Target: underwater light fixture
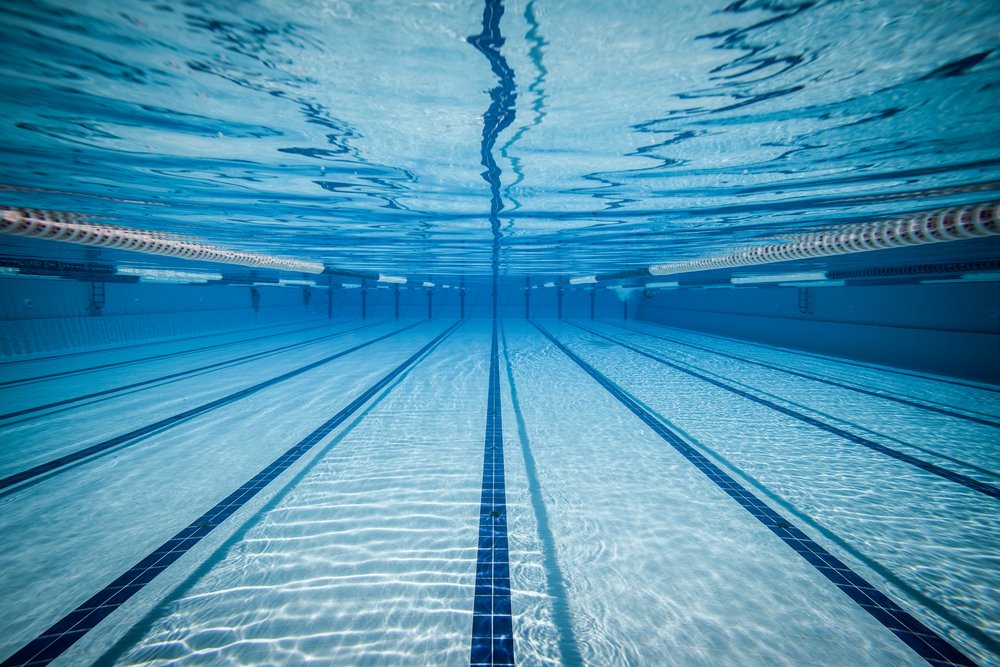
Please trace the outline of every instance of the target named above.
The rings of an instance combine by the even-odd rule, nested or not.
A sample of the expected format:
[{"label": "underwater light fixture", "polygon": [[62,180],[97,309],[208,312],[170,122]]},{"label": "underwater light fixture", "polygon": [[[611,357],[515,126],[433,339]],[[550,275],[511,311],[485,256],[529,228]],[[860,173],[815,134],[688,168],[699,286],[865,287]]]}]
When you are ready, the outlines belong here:
[{"label": "underwater light fixture", "polygon": [[802,272],[798,273],[790,273],[766,275],[740,276],[730,278],[731,284],[748,284],[771,283],[794,282],[806,282],[804,281],[816,282],[825,280],[826,276],[825,272]]},{"label": "underwater light fixture", "polygon": [[134,267],[119,267],[116,272],[121,275],[127,275],[138,276],[142,282],[173,283],[206,283],[210,281],[221,281],[223,278],[222,274],[174,270],[170,269],[158,269]]},{"label": "underwater light fixture", "polygon": [[575,277],[569,279],[569,284],[574,285],[580,284],[595,283],[597,282],[597,275],[591,275],[589,276]]}]

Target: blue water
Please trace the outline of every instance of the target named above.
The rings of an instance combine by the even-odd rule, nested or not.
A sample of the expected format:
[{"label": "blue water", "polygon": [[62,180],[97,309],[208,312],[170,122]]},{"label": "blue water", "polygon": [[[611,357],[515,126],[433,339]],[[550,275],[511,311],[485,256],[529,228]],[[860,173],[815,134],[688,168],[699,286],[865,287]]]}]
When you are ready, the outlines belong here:
[{"label": "blue water", "polygon": [[[323,263],[321,275],[177,259],[0,234],[0,659],[11,665],[1000,665],[1000,353],[1000,238],[986,238],[651,279],[636,270],[778,241],[790,234],[1000,200],[1000,6],[987,2],[802,1],[654,2],[247,0],[232,1],[14,0],[0,6],[0,206],[43,209],[230,249]],[[619,276],[593,284],[567,281],[593,273]],[[405,285],[375,282],[377,273],[407,278]]]},{"label": "blue water", "polygon": [[597,273],[697,256],[767,233],[982,201],[997,195],[997,7],[990,2],[758,2],[500,3],[485,17],[483,2],[308,2],[8,2],[0,26],[5,47],[0,95],[5,145],[0,177],[9,204],[76,211],[237,247],[416,277],[490,274],[494,235],[501,236],[500,271],[511,276]]}]

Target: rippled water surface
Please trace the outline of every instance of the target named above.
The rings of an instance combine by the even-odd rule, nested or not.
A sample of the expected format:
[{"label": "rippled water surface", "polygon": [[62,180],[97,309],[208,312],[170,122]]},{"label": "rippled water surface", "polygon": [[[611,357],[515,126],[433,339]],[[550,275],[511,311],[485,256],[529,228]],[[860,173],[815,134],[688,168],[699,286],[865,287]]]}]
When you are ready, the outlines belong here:
[{"label": "rippled water surface", "polygon": [[514,275],[605,271],[705,254],[738,240],[797,228],[987,200],[998,190],[997,132],[1000,6],[991,2],[829,1],[487,2],[459,1],[418,2],[302,0],[148,2],[135,0],[63,2],[6,2],[0,9],[0,116],[3,126],[0,196],[8,204],[76,211],[234,246],[329,262],[342,267],[437,275],[490,273],[495,243],[499,272]]},{"label": "rippled water surface", "polygon": [[[326,284],[219,272],[210,285],[132,285],[138,265],[174,268],[181,261],[9,236],[2,243],[5,316],[0,383],[0,656],[96,665],[649,665],[818,666],[960,664],[1000,665],[1000,453],[1000,401],[988,353],[999,312],[990,292],[998,276],[962,260],[998,258],[996,237],[903,250],[909,265],[892,266],[895,250],[813,261],[812,273],[838,266],[903,268],[822,283],[723,282],[586,285],[565,278],[704,256],[806,229],[998,200],[1000,193],[1000,3],[974,0],[579,0],[10,0],[0,5],[0,207],[37,207],[239,249],[323,262]],[[706,333],[654,325],[660,305],[703,317]],[[933,261],[931,279],[977,283],[957,287],[885,280]],[[375,272],[408,277],[410,285],[365,282]],[[851,335],[850,360],[821,356]],[[47,261],[68,281],[34,281]]]}]

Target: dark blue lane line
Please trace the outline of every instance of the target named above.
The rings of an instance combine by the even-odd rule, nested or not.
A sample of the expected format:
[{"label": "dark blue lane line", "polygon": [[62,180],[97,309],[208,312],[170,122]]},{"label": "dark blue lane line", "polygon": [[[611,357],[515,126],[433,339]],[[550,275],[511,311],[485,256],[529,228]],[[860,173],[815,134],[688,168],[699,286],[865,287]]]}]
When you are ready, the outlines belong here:
[{"label": "dark blue lane line", "polygon": [[222,367],[234,366],[255,359],[263,358],[308,345],[321,341],[327,340],[382,324],[382,322],[377,322],[359,327],[353,328],[258,352],[150,379],[53,402],[0,415],[0,420],[4,420],[49,409],[130,390],[157,383],[179,378]]},{"label": "dark blue lane line", "polygon": [[575,354],[537,323],[533,323],[545,337],[671,446],[721,489],[867,612],[929,663],[936,666],[975,665],[970,659],[876,588],[762,501],[702,454],[671,428],[642,407],[637,401],[597,370]]},{"label": "dark blue lane line", "polygon": [[503,441],[497,323],[494,318],[492,330],[480,518],[471,651],[470,664],[474,666],[511,666],[515,665],[510,588],[510,578],[503,452]]},{"label": "dark blue lane line", "polygon": [[558,633],[559,664],[568,667],[575,667],[584,663],[573,628],[569,604],[569,596],[556,552],[555,539],[551,529],[548,513],[543,497],[535,460],[532,453],[526,425],[521,409],[505,332],[502,336],[507,380],[510,388],[512,408],[516,423],[523,458],[528,489],[535,515],[545,571],[547,592],[552,601],[553,622]]},{"label": "dark blue lane line", "polygon": [[26,384],[63,377],[135,364],[155,360],[186,355],[233,345],[300,333],[329,325],[325,324],[306,328],[270,334],[194,348],[116,362],[77,369],[63,371],[25,378],[0,382],[0,387],[5,387]]},{"label": "dark blue lane line", "polygon": [[937,382],[995,393],[1000,392],[1000,386],[993,386],[962,381],[958,379],[922,374],[888,366],[881,366],[821,355],[801,350],[760,343],[743,339],[726,337],[697,330],[672,327],[647,320],[637,320],[653,326],[663,328],[672,328],[684,332],[717,339],[727,342],[747,345],[767,350],[813,358],[828,362],[833,362],[853,366],[867,370],[897,374],[929,381]]},{"label": "dark blue lane line", "polygon": [[423,322],[416,322],[401,329],[391,332],[270,379],[193,408],[76,451],[0,479],[0,491],[29,480],[55,471],[75,462],[126,443],[130,446],[139,442],[142,437],[175,425],[183,421],[231,403],[284,381],[290,379],[351,353],[415,327]]},{"label": "dark blue lane line", "polygon": [[742,397],[854,443],[865,447],[991,497],[1000,498],[1000,488],[950,470],[842,429],[802,413],[757,396],[726,383],[647,352],[641,349],[577,324],[573,324],[578,328],[652,360]]},{"label": "dark blue lane line", "polygon": [[934,412],[988,426],[1000,427],[1000,421],[992,420],[954,411],[944,408],[865,388],[828,379],[808,373],[781,367],[733,354],[727,353],[644,331],[616,324],[611,324],[617,328],[700,350],[716,355],[759,366],[813,381],[888,400],[920,409]]},{"label": "dark blue lane line", "polygon": [[59,656],[155,578],[255,496],[280,474],[286,470],[401,374],[454,331],[462,322],[456,322],[351,402],[334,416],[284,453],[243,485],[100,591],[57,622],[2,663],[3,667],[27,665],[46,665]]}]

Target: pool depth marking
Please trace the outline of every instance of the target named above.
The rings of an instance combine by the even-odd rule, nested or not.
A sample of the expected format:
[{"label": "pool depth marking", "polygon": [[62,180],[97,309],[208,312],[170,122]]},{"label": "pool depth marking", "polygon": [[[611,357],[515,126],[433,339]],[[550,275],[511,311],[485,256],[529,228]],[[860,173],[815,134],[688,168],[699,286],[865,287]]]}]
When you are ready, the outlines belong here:
[{"label": "pool depth marking", "polygon": [[[139,363],[200,352],[243,343],[286,335],[295,334],[329,325],[325,324],[260,336],[214,344],[197,348],[193,348],[128,360],[78,369],[63,371],[27,378],[0,382],[0,387],[32,383],[62,377],[129,365]],[[171,340],[149,342],[149,345],[175,342]],[[96,354],[110,351],[105,349],[92,352]]]},{"label": "pool depth marking", "polygon": [[57,622],[2,663],[3,667],[30,665],[46,665],[59,656],[139,591],[255,496],[272,481],[309,451],[390,383],[454,331],[462,322],[456,322],[344,407],[338,413],[284,453],[247,482],[100,591]]},{"label": "pool depth marking", "polygon": [[474,666],[515,665],[510,592],[510,582],[503,449],[503,441],[497,323],[494,319],[492,330],[480,515],[471,654],[470,664]]},{"label": "pool depth marking", "polygon": [[616,324],[608,323],[617,328],[707,352],[716,355],[759,366],[806,379],[846,389],[852,391],[892,401],[920,409],[934,412],[988,426],[1000,427],[1000,422],[950,410],[946,408],[931,405],[845,383],[820,377],[813,374],[782,367],[740,356],[708,348],[695,344]]},{"label": "pool depth marking", "polygon": [[720,388],[837,436],[913,466],[991,497],[1000,498],[1000,488],[942,467],[855,434],[755,395],[743,390],[645,351],[616,339],[577,324],[573,324],[578,328],[650,359]]},{"label": "pool depth marking", "polygon": [[391,332],[275,377],[193,408],[84,448],[0,479],[0,491],[64,467],[77,461],[126,443],[135,444],[140,438],[183,421],[231,403],[284,381],[290,379],[351,353],[405,331],[423,322],[417,322],[401,329]]},{"label": "pool depth marking", "polygon": [[150,379],[53,402],[0,415],[0,421],[48,409],[67,405],[85,400],[122,392],[152,384],[182,377],[222,367],[239,365],[241,363],[255,359],[270,356],[325,340],[327,340],[375,326],[384,322],[380,322],[341,331],[302,341],[281,346],[226,360]]},{"label": "pool depth marking", "polygon": [[623,405],[756,519],[770,530],[818,571],[930,664],[937,666],[975,666],[974,662],[868,582],[753,494],[697,450],[663,422],[645,409],[634,399],[600,372],[580,358],[537,323],[533,322],[536,328],[555,346],[603,387]]}]

